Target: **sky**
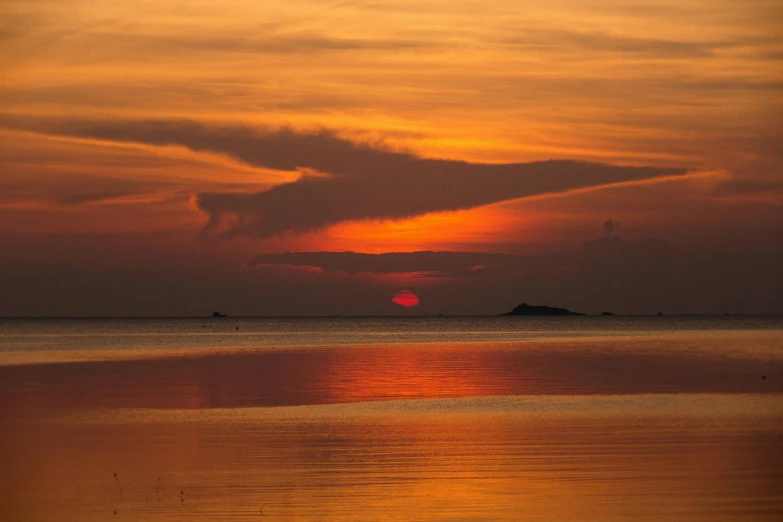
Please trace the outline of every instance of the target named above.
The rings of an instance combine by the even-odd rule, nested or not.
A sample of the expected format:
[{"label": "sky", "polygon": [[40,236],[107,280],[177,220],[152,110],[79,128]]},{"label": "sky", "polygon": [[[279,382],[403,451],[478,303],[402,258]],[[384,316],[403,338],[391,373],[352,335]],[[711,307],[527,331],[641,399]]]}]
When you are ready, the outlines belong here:
[{"label": "sky", "polygon": [[0,316],[91,316],[210,315],[215,309],[233,315],[329,315],[500,314],[523,302],[566,307],[588,313],[783,313],[783,63],[783,4],[778,0],[642,0],[552,1],[382,0],[190,1],[4,0],[0,12]]}]

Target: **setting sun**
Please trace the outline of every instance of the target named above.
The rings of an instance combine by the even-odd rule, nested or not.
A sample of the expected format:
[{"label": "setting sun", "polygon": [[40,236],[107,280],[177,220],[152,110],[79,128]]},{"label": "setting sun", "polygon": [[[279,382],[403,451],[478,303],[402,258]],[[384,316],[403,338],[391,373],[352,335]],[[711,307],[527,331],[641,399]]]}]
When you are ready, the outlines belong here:
[{"label": "setting sun", "polygon": [[400,290],[392,299],[393,302],[406,308],[415,307],[419,305],[419,299],[417,295],[408,290]]}]

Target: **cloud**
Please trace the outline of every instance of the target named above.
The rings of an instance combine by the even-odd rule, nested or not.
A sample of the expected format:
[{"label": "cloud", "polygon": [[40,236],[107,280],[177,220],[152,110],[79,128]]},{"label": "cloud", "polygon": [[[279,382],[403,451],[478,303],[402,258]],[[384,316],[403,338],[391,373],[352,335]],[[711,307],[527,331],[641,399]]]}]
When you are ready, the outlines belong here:
[{"label": "cloud", "polygon": [[620,237],[620,223],[615,221],[609,220],[605,220],[602,225],[602,237],[607,238]]},{"label": "cloud", "polygon": [[[621,313],[680,313],[771,312],[781,310],[782,303],[780,291],[782,253],[740,254],[724,252],[698,253],[675,247],[663,240],[651,239],[632,241],[615,236],[586,241],[581,250],[554,254],[522,255],[469,252],[396,252],[380,254],[360,254],[352,252],[305,252],[259,255],[248,264],[252,266],[308,266],[322,269],[320,280],[330,281],[330,274],[344,273],[355,274],[371,272],[377,275],[407,273],[413,276],[405,279],[431,312],[458,313],[503,313],[523,301],[536,304],[549,304],[592,313],[609,310]],[[448,284],[435,284],[415,277],[422,273],[428,276],[448,277]],[[377,283],[390,286],[381,276]],[[399,285],[399,279],[392,279],[390,285]]]},{"label": "cloud", "polygon": [[198,194],[197,204],[210,218],[203,233],[223,237],[269,237],[289,232],[305,232],[348,220],[405,218],[432,212],[466,209],[518,198],[622,182],[685,174],[686,170],[678,168],[630,167],[562,160],[527,163],[485,164],[439,159],[429,159],[377,145],[358,144],[342,138],[330,129],[307,133],[285,128],[272,130],[242,126],[213,126],[187,120],[169,121],[21,121],[4,118],[2,123],[40,132],[122,142],[134,142],[161,146],[176,145],[199,151],[226,155],[253,166],[304,173],[315,171],[326,176],[304,175],[294,182],[278,185],[259,193],[212,192]]},{"label": "cloud", "polygon": [[724,195],[779,195],[783,190],[783,179],[774,179],[752,178],[750,179],[731,179],[720,184],[715,187],[715,194],[723,196]]},{"label": "cloud", "polygon": [[31,169],[20,168],[7,161],[0,154],[0,167],[6,167],[8,172],[4,180],[0,180],[0,205],[31,204],[53,204],[57,206],[72,206],[118,200],[125,198],[161,196],[163,192],[170,196],[174,191],[182,193],[185,189],[172,184],[154,183],[144,180],[123,179],[74,174],[70,172],[56,169]]},{"label": "cloud", "polygon": [[[584,248],[555,254],[516,256],[468,252],[395,254],[400,258],[421,259],[412,267],[418,270],[464,271],[465,277],[415,278],[404,276],[348,276],[332,271],[274,269],[236,270],[236,265],[251,257],[252,244],[239,242],[217,245],[194,242],[188,233],[138,234],[0,234],[6,255],[0,256],[0,273],[13,274],[4,280],[4,300],[0,300],[0,316],[183,315],[204,316],[216,309],[235,315],[385,315],[404,312],[390,300],[400,289],[409,289],[422,299],[415,313],[451,315],[500,314],[523,302],[559,306],[587,313],[610,311],[622,314],[689,313],[783,313],[783,250],[767,253],[695,252],[656,240],[599,239],[585,243]],[[328,252],[259,258],[268,264],[302,262],[327,266]],[[377,260],[385,255],[347,256],[345,260],[360,259],[364,264],[351,270],[382,269]],[[350,268],[339,261],[341,253],[334,253],[330,261],[335,269]],[[487,268],[467,271],[478,262]]]},{"label": "cloud", "polygon": [[710,56],[720,49],[733,47],[739,44],[732,42],[703,42],[628,36],[596,32],[592,33],[553,29],[526,28],[517,31],[515,35],[506,38],[502,41],[507,44],[539,51],[560,51],[570,48],[579,51],[581,57],[586,51],[637,55],[641,56],[666,58],[673,57],[681,58],[686,57],[696,58]]},{"label": "cloud", "polygon": [[270,253],[257,256],[248,262],[248,267],[253,268],[263,266],[287,266],[320,268],[325,272],[341,272],[353,275],[366,272],[377,274],[417,274],[421,276],[470,276],[494,270],[511,271],[518,267],[523,257],[511,254],[474,252],[420,251],[418,252],[395,252],[376,254],[349,252],[302,252]]},{"label": "cloud", "polygon": [[[256,34],[250,35],[212,35],[195,38],[191,35],[174,36],[165,34],[139,35],[128,34],[123,37],[128,44],[157,49],[179,50],[185,52],[201,51],[235,53],[293,54],[318,53],[336,51],[393,51],[414,50],[436,46],[435,42],[407,39],[382,39],[334,37],[315,32],[295,32],[291,33],[276,33],[260,37]],[[111,35],[114,39],[117,35]]]},{"label": "cloud", "polygon": [[[616,222],[606,221],[602,226],[603,235],[599,239],[585,241],[582,251],[564,253],[529,255],[483,252],[436,251],[392,252],[373,254],[350,252],[302,252],[268,253],[256,256],[247,263],[248,268],[275,266],[288,266],[318,269],[325,273],[342,273],[351,275],[370,273],[378,275],[407,274],[417,277],[444,277],[485,280],[499,277],[510,282],[518,278],[543,277],[551,281],[561,279],[566,275],[582,271],[593,274],[613,265],[630,264],[638,268],[649,265],[667,266],[670,260],[676,256],[674,249],[665,242],[659,240],[625,241],[617,235]],[[607,235],[607,226],[611,226],[613,235]]]}]

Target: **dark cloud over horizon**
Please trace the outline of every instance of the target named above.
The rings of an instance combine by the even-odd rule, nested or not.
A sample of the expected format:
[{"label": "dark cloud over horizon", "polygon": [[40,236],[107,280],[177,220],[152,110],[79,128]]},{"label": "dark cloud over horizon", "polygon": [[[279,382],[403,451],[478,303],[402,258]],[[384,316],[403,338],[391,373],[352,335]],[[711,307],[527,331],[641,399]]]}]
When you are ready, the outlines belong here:
[{"label": "dark cloud over horizon", "polygon": [[[783,271],[783,252],[755,254],[726,251],[697,252],[656,239],[638,240],[603,238],[585,242],[583,247],[554,254],[520,255],[473,252],[428,252],[372,254],[309,252],[258,255],[251,263],[257,269],[237,270],[259,248],[251,242],[194,242],[187,232],[176,235],[52,235],[43,237],[0,234],[0,241],[8,255],[0,256],[0,269],[6,299],[0,302],[0,316],[83,316],[100,315],[129,316],[208,315],[217,309],[233,315],[394,315],[406,312],[390,300],[401,289],[409,289],[421,299],[416,314],[501,314],[522,302],[560,306],[585,313],[656,314],[783,313]],[[421,277],[397,276],[398,270],[419,272]],[[293,266],[317,266],[324,270],[298,269]]]},{"label": "dark cloud over horizon", "polygon": [[[780,254],[740,254],[717,251],[701,254],[675,247],[660,239],[630,240],[605,235],[599,239],[585,241],[581,249],[555,254],[521,255],[477,252],[394,252],[378,254],[363,254],[351,252],[300,252],[258,255],[247,266],[263,269],[273,267],[309,267],[323,270],[325,278],[338,273],[353,275],[364,273],[379,275],[409,273],[414,292],[422,299],[422,311],[456,313],[500,313],[521,302],[556,305],[591,313],[609,310],[621,313],[655,313],[659,310],[674,313],[696,313],[755,312],[778,313],[783,307],[779,290],[783,284],[779,267],[783,259]],[[438,277],[448,278],[447,284],[438,284]]]}]

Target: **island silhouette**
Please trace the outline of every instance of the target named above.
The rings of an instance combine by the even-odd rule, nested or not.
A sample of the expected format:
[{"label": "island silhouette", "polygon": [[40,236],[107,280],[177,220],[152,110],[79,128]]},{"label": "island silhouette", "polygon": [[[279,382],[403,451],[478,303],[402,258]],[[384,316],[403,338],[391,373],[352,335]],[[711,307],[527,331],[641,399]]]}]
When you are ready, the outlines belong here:
[{"label": "island silhouette", "polygon": [[533,305],[529,305],[524,302],[513,309],[513,310],[501,315],[532,315],[536,316],[567,315],[586,315],[581,313],[571,311],[567,309],[563,308],[550,307],[545,305],[541,306]]}]

